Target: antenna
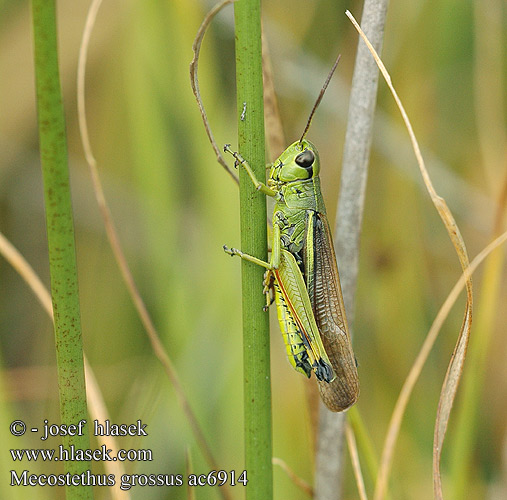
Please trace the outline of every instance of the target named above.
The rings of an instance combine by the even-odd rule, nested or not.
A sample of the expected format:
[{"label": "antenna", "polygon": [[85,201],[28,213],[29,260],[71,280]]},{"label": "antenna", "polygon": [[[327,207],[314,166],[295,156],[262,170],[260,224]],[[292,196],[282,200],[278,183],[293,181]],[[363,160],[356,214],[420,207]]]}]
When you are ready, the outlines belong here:
[{"label": "antenna", "polygon": [[339,54],[325,81],[323,86],[316,101],[310,114],[305,128],[303,133],[299,141],[300,145],[307,133],[316,110],[320,103],[328,86],[341,57],[341,54]]}]

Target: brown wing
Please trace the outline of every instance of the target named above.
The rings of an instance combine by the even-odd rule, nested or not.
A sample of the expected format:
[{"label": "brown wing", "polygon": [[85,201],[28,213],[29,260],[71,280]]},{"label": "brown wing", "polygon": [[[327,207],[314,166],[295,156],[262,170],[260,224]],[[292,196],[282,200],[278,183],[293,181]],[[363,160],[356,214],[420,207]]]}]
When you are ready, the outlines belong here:
[{"label": "brown wing", "polygon": [[329,224],[325,215],[317,212],[308,212],[307,237],[305,241],[304,261],[306,282],[314,314],[324,347],[336,376],[335,380],[329,383],[319,381],[319,390],[323,401],[330,410],[337,412],[347,409],[356,402],[359,392],[359,383],[355,359],[348,330],[335,255]]}]

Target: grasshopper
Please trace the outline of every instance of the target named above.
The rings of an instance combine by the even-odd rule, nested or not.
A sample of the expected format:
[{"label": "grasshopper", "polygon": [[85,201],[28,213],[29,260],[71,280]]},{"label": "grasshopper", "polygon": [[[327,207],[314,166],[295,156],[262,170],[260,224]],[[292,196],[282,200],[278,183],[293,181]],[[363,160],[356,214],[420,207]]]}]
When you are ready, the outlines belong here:
[{"label": "grasshopper", "polygon": [[317,379],[322,400],[331,411],[338,412],[345,410],[356,402],[359,392],[359,384],[356,363],[350,340],[333,243],[320,186],[320,165],[318,152],[315,146],[305,139],[311,120],[338,63],[338,58],[329,74],[311,113],[301,139],[288,147],[271,166],[267,184],[258,180],[245,159],[225,145],[224,151],[231,153],[235,159],[236,166],[244,168],[257,190],[275,200],[273,218],[273,232],[270,261],[267,262],[224,245],[225,252],[267,268],[263,282],[267,301],[266,310],[273,300],[270,296],[270,289],[274,294],[278,318],[290,363],[299,372],[310,377],[313,370]]}]

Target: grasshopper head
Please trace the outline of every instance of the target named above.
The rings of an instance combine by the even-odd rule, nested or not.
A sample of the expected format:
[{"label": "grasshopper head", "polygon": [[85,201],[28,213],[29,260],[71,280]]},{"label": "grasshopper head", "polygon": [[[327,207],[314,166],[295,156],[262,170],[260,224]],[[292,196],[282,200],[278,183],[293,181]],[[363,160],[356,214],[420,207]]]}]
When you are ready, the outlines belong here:
[{"label": "grasshopper head", "polygon": [[320,164],[317,150],[314,145],[305,139],[307,133],[311,124],[312,118],[322,99],[340,59],[339,55],[330,71],[308,118],[307,123],[300,140],[290,145],[280,156],[273,165],[271,169],[268,184],[275,192],[282,185],[286,183],[298,181],[305,181],[318,177],[320,170]]},{"label": "grasshopper head", "polygon": [[272,184],[282,184],[287,182],[308,180],[317,177],[320,171],[320,164],[317,150],[314,145],[307,140],[303,139],[292,144],[282,153],[272,166],[269,177]]}]

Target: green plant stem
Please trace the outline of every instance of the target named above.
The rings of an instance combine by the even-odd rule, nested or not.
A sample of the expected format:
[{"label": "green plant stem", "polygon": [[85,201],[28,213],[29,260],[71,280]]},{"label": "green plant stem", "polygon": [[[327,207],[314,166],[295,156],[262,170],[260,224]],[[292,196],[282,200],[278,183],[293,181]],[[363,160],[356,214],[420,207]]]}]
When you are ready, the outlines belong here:
[{"label": "green plant stem", "polygon": [[[265,300],[262,291],[263,268],[242,260],[242,285],[244,372],[245,457],[248,475],[247,498],[251,500],[259,499],[268,500],[272,498],[272,443],[269,332],[268,315],[262,310]],[[250,164],[258,179],[265,180],[265,160],[260,12],[260,0],[241,0],[235,3],[237,104],[238,114],[238,137],[240,153]],[[256,191],[244,170],[240,168],[240,211],[241,243],[243,251],[262,259],[267,260],[266,203],[265,196]]]},{"label": "green plant stem", "polygon": [[[87,417],[86,399],[75,249],[74,233],[70,192],[65,125],[58,66],[55,2],[51,0],[32,0],[36,84],[40,150],[44,189],[54,323],[60,402],[61,423],[67,425],[76,424]],[[67,486],[67,500],[93,499],[91,486]],[[82,436],[63,436],[63,444],[66,449],[72,444],[77,449],[89,449],[89,434],[85,431]],[[78,475],[90,469],[89,461],[66,461],[65,472]]]},{"label": "green plant stem", "polygon": [[347,415],[349,423],[353,430],[359,449],[362,453],[367,471],[373,482],[376,480],[378,472],[378,461],[377,454],[374,449],[371,437],[364,423],[357,406],[355,406],[349,410]]}]

